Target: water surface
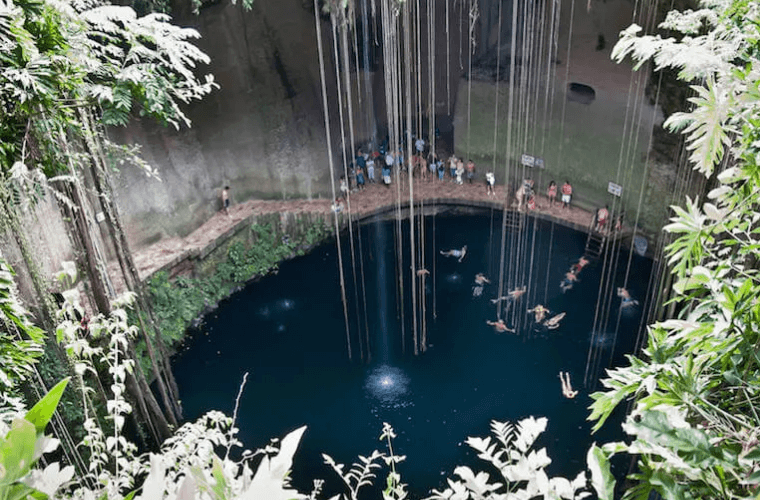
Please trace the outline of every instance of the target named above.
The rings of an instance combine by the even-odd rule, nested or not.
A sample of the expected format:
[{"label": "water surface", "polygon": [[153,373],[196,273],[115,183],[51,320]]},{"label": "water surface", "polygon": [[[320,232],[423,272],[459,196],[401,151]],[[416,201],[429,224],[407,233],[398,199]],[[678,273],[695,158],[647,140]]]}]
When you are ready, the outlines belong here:
[{"label": "water surface", "polygon": [[[583,380],[590,354],[592,375],[611,364],[623,364],[622,354],[631,351],[642,311],[629,310],[618,320],[619,298],[598,295],[603,262],[595,262],[582,271],[579,284],[563,295],[558,284],[569,267],[584,252],[585,234],[547,222],[527,220],[523,230],[507,230],[505,240],[508,250],[501,256],[501,213],[486,211],[478,215],[425,217],[425,244],[415,251],[424,253],[428,275],[424,295],[428,350],[417,358],[412,354],[411,279],[408,221],[401,224],[403,262],[397,266],[398,227],[394,221],[377,221],[355,229],[353,260],[347,236],[342,237],[353,361],[349,361],[334,239],[307,255],[282,264],[278,274],[261,279],[219,305],[174,363],[187,418],[193,419],[213,408],[232,414],[238,387],[245,371],[250,375],[239,409],[240,438],[252,450],[302,425],[308,426],[294,464],[293,479],[302,492],[310,490],[312,478],[328,478],[328,492],[339,486],[321,458],[323,452],[344,464],[384,446],[378,439],[384,421],[396,429],[395,451],[408,457],[399,470],[415,496],[422,497],[432,488],[441,488],[456,465],[478,463],[463,441],[469,436],[486,436],[492,419],[515,421],[530,415],[549,418],[548,428],[537,444],[546,447],[552,460],[548,473],[572,478],[583,469],[589,444],[620,438],[619,416],[592,438],[587,418],[590,399]],[[496,318],[496,307],[488,300],[497,296],[499,271],[503,267],[506,287],[528,284],[528,292],[505,318],[520,334],[497,333],[484,322]],[[632,256],[628,287],[634,297],[643,298],[651,266],[646,260]],[[536,327],[526,309],[543,303],[554,313],[567,312],[559,329],[550,331]],[[558,371],[568,371],[580,396],[570,401],[561,396]],[[623,285],[629,254],[626,250],[615,256],[614,285]],[[469,252],[461,263],[438,252],[467,244]],[[484,272],[492,281],[473,297],[474,275]],[[601,333],[592,336],[595,312]],[[400,300],[399,267],[402,273],[404,300]],[[402,352],[402,323],[405,339]]]}]

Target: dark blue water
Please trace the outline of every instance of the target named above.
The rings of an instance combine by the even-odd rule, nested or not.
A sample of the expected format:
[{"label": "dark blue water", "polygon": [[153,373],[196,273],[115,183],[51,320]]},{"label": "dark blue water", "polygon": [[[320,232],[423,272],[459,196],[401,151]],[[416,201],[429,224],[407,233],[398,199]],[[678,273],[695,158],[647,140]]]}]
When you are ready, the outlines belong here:
[{"label": "dark blue water", "polygon": [[[348,238],[343,238],[353,362],[349,362],[334,240],[315,249],[311,254],[282,264],[278,274],[264,278],[223,302],[174,362],[187,419],[194,419],[211,408],[231,413],[243,373],[250,373],[239,411],[240,438],[248,448],[256,449],[302,425],[308,425],[292,471],[295,485],[308,492],[313,478],[328,479],[327,493],[339,486],[333,473],[322,463],[321,452],[341,463],[353,463],[357,455],[385,449],[378,440],[383,422],[389,422],[398,434],[393,449],[408,458],[399,466],[402,477],[417,498],[442,485],[456,465],[478,463],[464,442],[468,436],[487,436],[491,419],[514,421],[530,415],[549,418],[548,428],[536,446],[545,447],[553,461],[547,472],[572,478],[585,467],[585,455],[590,443],[621,439],[620,415],[593,437],[587,421],[590,388],[583,385],[590,344],[594,340],[592,373],[598,377],[604,367],[623,364],[623,354],[632,349],[642,310],[625,311],[615,337],[619,299],[612,299],[605,331],[591,336],[603,265],[597,261],[582,271],[579,283],[565,295],[560,292],[559,281],[584,250],[585,234],[546,222],[529,220],[522,231],[508,230],[504,268],[508,285],[529,284],[529,290],[506,320],[519,328],[519,335],[497,333],[484,322],[497,316],[490,299],[496,297],[500,263],[501,213],[469,216],[439,216],[425,218],[427,276],[425,299],[429,349],[418,357],[412,355],[408,222],[402,226],[405,342],[403,355],[396,253],[396,224],[392,221],[368,223],[355,232],[357,289],[354,285]],[[568,312],[560,328],[549,332],[535,328],[525,309],[542,302],[554,313]],[[651,263],[634,255],[628,285],[631,295],[643,300]],[[568,371],[579,394],[574,400],[562,398],[558,371]],[[459,248],[466,244],[469,252],[462,263],[438,254],[441,249]],[[484,272],[491,280],[480,297],[472,297],[475,274]],[[614,284],[622,286],[629,252],[624,250],[614,274]],[[360,236],[366,294],[361,292]],[[359,338],[370,338],[368,350]],[[360,352],[372,360],[360,362]],[[620,463],[616,474],[626,473]]]}]

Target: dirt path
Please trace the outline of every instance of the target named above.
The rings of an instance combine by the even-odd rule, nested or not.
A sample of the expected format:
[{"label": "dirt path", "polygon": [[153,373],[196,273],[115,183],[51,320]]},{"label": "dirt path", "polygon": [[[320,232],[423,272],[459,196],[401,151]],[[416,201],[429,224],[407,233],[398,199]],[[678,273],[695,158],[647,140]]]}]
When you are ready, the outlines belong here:
[{"label": "dirt path", "polygon": [[[173,261],[177,260],[187,252],[201,250],[245,219],[252,215],[287,212],[294,213],[317,213],[327,216],[331,215],[330,200],[298,200],[278,201],[250,200],[230,207],[229,216],[220,211],[195,231],[186,237],[167,238],[149,246],[137,249],[133,253],[140,277],[144,279]],[[483,181],[473,184],[458,185],[448,180],[443,181],[433,180],[415,180],[413,188],[415,201],[439,199],[489,202],[502,207],[505,199],[505,187],[496,185],[496,195],[488,197]],[[371,184],[363,191],[356,191],[350,194],[350,212],[358,217],[372,213],[383,207],[394,207],[399,196],[402,202],[409,202],[409,190],[408,181],[402,180],[400,187],[394,184],[389,187],[378,184]],[[592,214],[577,207],[562,210],[560,202],[549,208],[547,198],[538,195],[536,212],[550,216],[577,226],[589,227],[592,220]]]}]

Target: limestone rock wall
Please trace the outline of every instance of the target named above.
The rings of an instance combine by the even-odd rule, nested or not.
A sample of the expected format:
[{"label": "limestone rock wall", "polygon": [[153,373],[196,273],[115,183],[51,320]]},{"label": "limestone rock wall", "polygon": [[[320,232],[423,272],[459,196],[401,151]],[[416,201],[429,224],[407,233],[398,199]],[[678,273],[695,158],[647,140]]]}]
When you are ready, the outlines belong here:
[{"label": "limestone rock wall", "polygon": [[[128,128],[111,131],[112,137],[121,142],[142,145],[143,158],[160,171],[161,183],[147,177],[137,168],[124,166],[118,176],[117,200],[126,224],[129,239],[138,247],[167,235],[185,235],[197,227],[219,208],[219,194],[224,185],[230,184],[233,201],[257,197],[264,198],[317,197],[329,191],[325,138],[313,4],[307,0],[256,0],[252,11],[247,12],[227,1],[202,9],[200,16],[187,16],[174,21],[195,28],[203,35],[198,45],[212,58],[212,63],[201,71],[213,73],[221,88],[201,102],[191,104],[188,114],[193,123],[192,128],[178,131],[162,127],[147,119],[134,121]],[[335,72],[328,60],[327,77]]]}]

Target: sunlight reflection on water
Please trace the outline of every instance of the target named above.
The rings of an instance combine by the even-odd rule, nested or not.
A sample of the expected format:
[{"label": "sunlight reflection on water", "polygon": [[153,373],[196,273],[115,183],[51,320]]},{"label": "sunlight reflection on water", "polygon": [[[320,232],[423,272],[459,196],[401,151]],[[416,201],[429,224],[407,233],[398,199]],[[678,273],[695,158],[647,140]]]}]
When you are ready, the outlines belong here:
[{"label": "sunlight reflection on water", "polygon": [[365,393],[368,397],[377,401],[381,407],[388,408],[399,408],[408,406],[410,404],[409,385],[409,379],[403,371],[399,368],[386,365],[382,365],[373,369],[369,374],[364,385]]}]

